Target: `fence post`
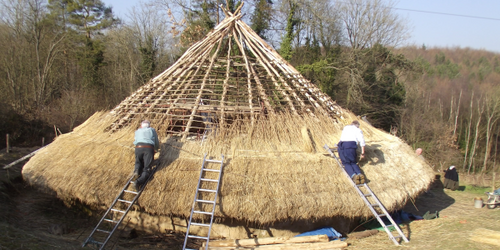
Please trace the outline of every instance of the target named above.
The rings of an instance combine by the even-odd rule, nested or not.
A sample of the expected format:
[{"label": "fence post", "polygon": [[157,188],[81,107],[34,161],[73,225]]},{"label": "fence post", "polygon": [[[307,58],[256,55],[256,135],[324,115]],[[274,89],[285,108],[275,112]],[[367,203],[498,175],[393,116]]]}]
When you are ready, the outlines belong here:
[{"label": "fence post", "polygon": [[10,149],[9,138],[9,134],[6,134],[6,153],[9,153]]},{"label": "fence post", "polygon": [[496,191],[495,190],[495,184],[496,176],[496,172],[493,172],[492,188],[492,192]]},{"label": "fence post", "polygon": [[41,146],[43,147],[45,143],[45,139],[46,138],[42,137],[42,145]]}]

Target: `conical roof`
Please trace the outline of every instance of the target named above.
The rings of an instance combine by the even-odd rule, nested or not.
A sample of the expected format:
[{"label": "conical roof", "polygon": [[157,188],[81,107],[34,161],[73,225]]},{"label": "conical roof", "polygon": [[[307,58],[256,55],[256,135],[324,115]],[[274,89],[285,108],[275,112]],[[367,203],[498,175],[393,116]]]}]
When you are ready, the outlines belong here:
[{"label": "conical roof", "polygon": [[[189,134],[204,128],[211,123],[223,124],[242,116],[254,117],[265,112],[271,113],[284,111],[299,114],[319,112],[333,116],[341,110],[331,98],[319,90],[316,86],[306,79],[248,26],[241,19],[240,8],[234,14],[226,12],[227,17],[202,40],[191,46],[175,64],[143,86],[113,109],[112,113],[116,115],[116,119],[110,128],[114,131],[128,124],[138,117],[148,116],[155,124],[168,124],[168,130],[173,133]],[[212,119],[206,119],[207,115]]]}]

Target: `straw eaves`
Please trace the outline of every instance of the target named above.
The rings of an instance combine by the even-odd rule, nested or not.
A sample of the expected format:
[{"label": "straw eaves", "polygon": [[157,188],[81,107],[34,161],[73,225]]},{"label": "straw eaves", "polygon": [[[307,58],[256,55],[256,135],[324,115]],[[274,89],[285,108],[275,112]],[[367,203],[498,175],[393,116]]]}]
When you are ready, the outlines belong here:
[{"label": "straw eaves", "polygon": [[[302,76],[240,20],[242,13],[229,14],[206,38],[192,46],[174,65],[139,89],[108,113],[101,112],[95,114],[72,132],[61,136],[31,159],[23,169],[23,177],[33,185],[66,199],[77,199],[94,206],[109,205],[133,171],[134,157],[132,145],[134,131],[141,119],[147,118],[158,131],[162,144],[158,159],[158,170],[137,203],[145,213],[157,215],[189,216],[204,153],[215,158],[225,155],[225,164],[216,213],[217,217],[270,225],[282,221],[316,220],[326,218],[372,216],[332,158],[324,155],[322,148],[324,144],[332,145],[338,141],[342,128],[357,117],[343,109]],[[427,188],[433,178],[432,170],[426,163],[415,156],[411,148],[398,138],[361,122],[366,141],[366,159],[361,164],[373,190],[389,210],[397,209]]]}]

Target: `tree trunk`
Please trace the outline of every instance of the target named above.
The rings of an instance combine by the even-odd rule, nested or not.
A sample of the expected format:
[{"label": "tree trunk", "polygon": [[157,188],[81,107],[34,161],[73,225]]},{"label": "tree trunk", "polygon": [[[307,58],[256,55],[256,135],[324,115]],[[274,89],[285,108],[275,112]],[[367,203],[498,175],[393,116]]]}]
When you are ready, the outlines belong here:
[{"label": "tree trunk", "polygon": [[454,136],[456,133],[457,127],[457,123],[459,115],[460,107],[461,98],[462,94],[462,89],[460,92],[459,99],[457,105],[457,109],[455,117],[454,129],[453,134]]},{"label": "tree trunk", "polygon": [[479,135],[479,128],[481,121],[482,115],[484,110],[478,99],[478,120],[476,124],[475,133],[475,135],[473,145],[471,148],[471,153],[469,159],[469,163],[468,174],[470,174],[471,166],[473,174],[475,172],[474,161],[474,157],[476,149],[478,139]]},{"label": "tree trunk", "polygon": [[467,164],[467,159],[469,148],[470,139],[471,129],[473,114],[473,102],[474,92],[472,92],[471,96],[470,111],[471,115],[470,116],[468,129],[466,131],[467,135],[465,153],[463,167],[464,172]]}]

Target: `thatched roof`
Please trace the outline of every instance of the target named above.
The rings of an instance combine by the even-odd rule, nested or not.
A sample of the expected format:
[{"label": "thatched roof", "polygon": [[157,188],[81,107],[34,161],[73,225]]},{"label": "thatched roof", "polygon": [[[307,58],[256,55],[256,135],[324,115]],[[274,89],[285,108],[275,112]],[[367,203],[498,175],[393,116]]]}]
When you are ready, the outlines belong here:
[{"label": "thatched roof", "polygon": [[[134,157],[132,145],[133,133],[141,119],[148,118],[159,133],[162,146],[159,157],[159,169],[139,200],[139,206],[147,213],[164,215],[189,216],[204,152],[218,159],[222,153],[226,159],[216,214],[220,218],[267,224],[283,221],[299,221],[338,217],[372,216],[332,158],[325,156],[321,148],[326,143],[332,145],[338,141],[342,128],[356,118],[351,112],[343,109],[302,76],[240,20],[241,16],[238,10],[235,15],[228,13],[224,21],[203,40],[195,44],[171,67],[135,92],[109,113],[96,113],[71,133],[61,136],[34,156],[24,167],[23,176],[33,185],[67,199],[78,199],[90,205],[109,205],[133,171]],[[362,122],[361,126],[367,142],[366,159],[361,164],[373,190],[385,206],[390,210],[402,207],[407,201],[427,188],[433,178],[432,170],[427,164],[415,156],[412,149],[399,139]],[[208,131],[206,140],[198,140],[204,130]],[[260,106],[261,100],[267,112]]]}]

